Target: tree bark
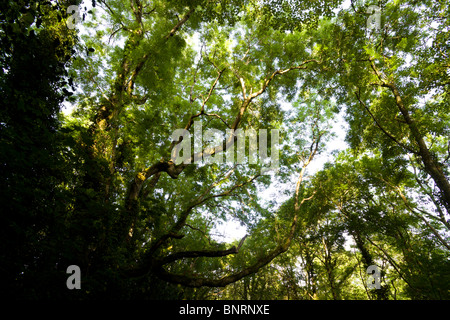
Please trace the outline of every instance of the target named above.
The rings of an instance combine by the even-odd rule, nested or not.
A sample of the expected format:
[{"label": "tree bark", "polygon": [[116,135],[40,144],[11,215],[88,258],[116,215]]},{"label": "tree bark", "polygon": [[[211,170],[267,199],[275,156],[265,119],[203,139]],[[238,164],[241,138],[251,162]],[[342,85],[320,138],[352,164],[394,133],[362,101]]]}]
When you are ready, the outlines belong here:
[{"label": "tree bark", "polygon": [[389,88],[392,92],[395,98],[396,104],[409,128],[412,135],[419,149],[419,154],[422,160],[422,162],[426,171],[432,178],[441,192],[441,199],[448,212],[450,212],[450,184],[439,163],[435,160],[427,146],[419,129],[407,110],[395,85],[387,83],[383,85]]}]

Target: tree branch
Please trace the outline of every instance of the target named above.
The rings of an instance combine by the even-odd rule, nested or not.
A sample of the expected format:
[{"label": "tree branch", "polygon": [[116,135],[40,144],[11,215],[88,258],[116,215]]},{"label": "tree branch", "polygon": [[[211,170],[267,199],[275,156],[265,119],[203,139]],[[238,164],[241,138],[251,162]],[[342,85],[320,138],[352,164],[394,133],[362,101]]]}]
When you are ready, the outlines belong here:
[{"label": "tree branch", "polygon": [[[230,128],[234,131],[238,129],[242,118],[248,107],[253,100],[265,92],[267,88],[275,77],[278,75],[281,75],[293,70],[307,69],[306,65],[313,62],[321,63],[315,59],[311,59],[305,61],[299,65],[295,66],[285,69],[279,69],[272,73],[269,77],[264,79],[261,89],[247,96],[246,91],[245,83],[242,77],[238,77],[243,91],[243,95],[244,99],[238,112],[233,123]],[[208,156],[212,156],[219,152],[225,151],[234,144],[237,137],[232,133],[223,143],[212,148]],[[200,152],[191,156],[191,164],[197,159],[202,159],[204,151]]]},{"label": "tree branch", "polygon": [[195,10],[194,8],[193,8],[188,11],[188,12],[174,27],[170,32],[169,34],[164,37],[167,40],[171,37],[175,35],[175,34],[184,23],[188,20],[190,16]]},{"label": "tree branch", "polygon": [[[407,209],[417,217],[422,220],[431,231],[437,238],[440,242],[442,244],[449,250],[450,250],[450,245],[442,238],[437,230],[420,214],[413,209],[410,205],[406,197],[402,192],[399,187],[391,185],[387,180],[381,179],[383,181],[388,185],[395,190],[400,197],[404,203]],[[441,222],[439,218],[433,216],[425,211],[419,209],[421,212],[426,214],[436,219]]]},{"label": "tree branch", "polygon": [[164,269],[163,265],[185,257],[195,257],[201,254],[216,254],[213,256],[223,256],[234,253],[237,253],[243,244],[245,237],[240,241],[238,248],[233,248],[223,251],[209,251],[180,253],[172,258],[167,258],[166,262],[154,265],[153,271],[160,278],[169,282],[180,284],[191,287],[200,287],[204,286],[213,287],[222,287],[239,280],[248,275],[255,273],[260,269],[272,261],[276,257],[285,252],[289,249],[291,242],[294,237],[298,220],[298,214],[301,206],[304,202],[313,198],[314,193],[309,197],[305,198],[299,203],[298,199],[300,186],[301,185],[306,168],[310,163],[316,153],[318,146],[318,141],[312,141],[315,146],[307,161],[303,165],[297,184],[295,197],[296,201],[294,208],[295,212],[289,233],[284,242],[280,244],[266,255],[261,257],[252,265],[239,272],[217,279],[213,279],[198,277],[192,277],[171,273]]},{"label": "tree branch", "polygon": [[387,136],[398,145],[404,149],[414,154],[418,154],[418,152],[414,150],[413,150],[404,144],[400,142],[391,134],[381,126],[381,125],[375,117],[368,107],[361,99],[359,93],[355,91],[355,94],[359,102],[364,108],[374,121],[378,128]]},{"label": "tree branch", "polygon": [[370,58],[371,67],[381,82],[380,86],[390,89],[394,97],[395,102],[405,121],[414,140],[417,145],[419,150],[417,153],[420,157],[424,166],[425,170],[432,178],[441,192],[441,198],[447,211],[450,212],[450,182],[444,173],[440,164],[435,159],[427,145],[414,119],[412,118],[408,109],[405,105],[399,91],[394,83],[384,80],[381,74],[375,66],[372,58]]},{"label": "tree branch", "polygon": [[226,256],[232,254],[237,254],[242,246],[244,242],[247,237],[247,235],[240,240],[238,247],[234,246],[229,249],[225,250],[207,250],[187,251],[174,253],[170,255],[159,260],[156,264],[156,268],[159,268],[164,265],[179,260],[187,258],[208,257],[221,257]]},{"label": "tree branch", "polygon": [[[178,176],[189,164],[183,163],[176,165],[170,160],[166,162],[164,161],[157,163],[137,174],[131,183],[127,200],[127,208],[132,209],[136,200],[138,199],[142,186],[147,179],[157,173],[162,172],[166,172],[175,180]],[[303,61],[300,65],[281,70],[274,71],[269,77],[265,79],[260,90],[251,94],[244,100],[230,129],[236,130],[240,123],[241,119],[247,108],[253,99],[264,93],[271,82],[277,75],[282,75],[292,70],[307,69],[306,65],[312,62],[318,63],[317,59]],[[212,198],[227,196],[236,189],[254,180],[258,177],[256,176],[248,181],[235,186],[229,190],[219,194],[204,198],[204,194],[186,208],[181,214],[176,224],[171,228],[170,233],[178,234],[180,230],[185,224],[188,216],[193,208]],[[144,269],[148,268],[148,264],[152,261],[152,255],[163,243],[171,237],[169,233],[164,235],[154,242],[151,246],[143,260]],[[211,156],[218,152],[227,150],[235,141],[237,135],[231,134],[221,145],[214,147],[208,155]],[[297,223],[297,215],[295,215],[290,234],[286,243],[276,250],[277,254],[275,256],[287,250],[294,234]],[[303,177],[304,170],[314,156],[317,150],[320,137],[316,142],[314,152],[310,154],[309,160],[304,166],[302,170],[301,177]],[[224,69],[219,74],[209,92],[209,96],[212,93]],[[203,151],[191,156],[191,164],[196,159],[203,155]],[[190,128],[193,118],[200,115],[193,115],[189,121],[186,127]],[[267,262],[260,262],[263,266],[274,258],[270,258]],[[296,209],[300,207],[300,203]]]},{"label": "tree branch", "polygon": [[248,275],[255,273],[261,268],[269,263],[277,256],[283,252],[283,250],[280,246],[275,249],[267,255],[261,258],[256,262],[252,265],[248,267],[237,273],[223,277],[219,279],[212,279],[197,277],[190,277],[182,275],[179,275],[167,272],[161,265],[154,269],[156,275],[162,279],[172,283],[176,283],[184,285],[190,287],[200,287],[204,286],[213,287],[223,287],[229,284],[237,281]]}]

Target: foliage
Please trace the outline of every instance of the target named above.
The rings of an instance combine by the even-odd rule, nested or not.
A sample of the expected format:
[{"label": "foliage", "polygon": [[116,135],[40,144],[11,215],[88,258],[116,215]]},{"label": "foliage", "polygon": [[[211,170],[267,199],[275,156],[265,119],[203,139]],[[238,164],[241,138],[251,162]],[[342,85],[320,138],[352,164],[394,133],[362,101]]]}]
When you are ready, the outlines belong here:
[{"label": "foliage", "polygon": [[[187,1],[99,0],[80,4],[82,20],[69,29],[68,1],[10,2],[1,3],[0,146],[2,214],[1,269],[8,279],[2,288],[14,298],[94,299],[449,299],[449,238],[450,189],[449,178],[449,1],[353,1],[344,9],[339,1],[301,1],[205,0]],[[255,162],[246,150],[244,163],[235,163],[241,153],[230,130],[280,131],[279,169],[262,175],[266,162],[259,157]],[[225,241],[216,232],[236,220],[246,230],[245,238]],[[82,290],[66,289],[67,266],[81,266]],[[347,149],[334,146],[336,118],[345,117]],[[366,269],[373,264],[381,269],[381,289],[368,289]],[[380,29],[368,28],[369,5],[380,7]],[[173,155],[187,143],[194,155],[180,163]],[[275,154],[274,136],[269,134],[267,154]],[[176,129],[183,129],[192,137],[172,136]],[[328,160],[318,169],[311,169],[323,156]],[[218,134],[217,140],[204,134],[209,128]],[[72,107],[72,113],[62,112],[63,105]],[[199,154],[211,156],[198,163]],[[197,135],[200,124],[204,135]]]}]

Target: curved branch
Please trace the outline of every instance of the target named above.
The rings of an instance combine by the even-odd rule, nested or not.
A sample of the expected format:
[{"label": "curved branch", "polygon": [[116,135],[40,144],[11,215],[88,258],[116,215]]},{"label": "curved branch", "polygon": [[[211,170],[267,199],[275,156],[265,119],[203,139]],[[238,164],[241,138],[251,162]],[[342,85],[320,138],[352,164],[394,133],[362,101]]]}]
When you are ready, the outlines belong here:
[{"label": "curved branch", "polygon": [[247,237],[247,235],[240,240],[238,247],[234,246],[229,249],[225,250],[207,250],[187,251],[174,253],[160,260],[157,264],[157,268],[158,268],[166,264],[171,263],[175,261],[187,258],[208,257],[221,257],[226,256],[232,254],[237,254],[242,246],[244,242]]},{"label": "curved branch", "polygon": [[[153,271],[157,276],[166,281],[179,284],[190,287],[200,287],[204,286],[213,287],[222,287],[237,281],[248,275],[256,273],[260,269],[265,266],[278,256],[288,250],[294,237],[297,226],[300,208],[304,202],[313,198],[315,191],[310,197],[304,198],[299,203],[299,192],[303,179],[306,168],[310,163],[314,157],[318,149],[318,145],[321,135],[311,143],[312,149],[309,157],[304,163],[298,179],[295,195],[294,215],[289,233],[283,243],[280,244],[274,249],[266,255],[257,260],[254,264],[236,273],[217,279],[213,279],[197,277],[193,277],[171,273],[164,269],[164,263],[159,263],[154,266]],[[171,255],[174,257],[172,258],[167,257],[167,263],[186,257],[192,257],[197,256],[201,253],[193,251]],[[239,248],[241,247],[245,238],[245,236],[240,242],[237,249],[234,247],[228,250],[214,252],[215,254],[224,254],[222,256],[234,253],[238,253]],[[214,253],[208,252],[210,254]]]},{"label": "curved branch", "polygon": [[191,277],[183,275],[174,274],[167,271],[161,265],[154,269],[155,274],[162,279],[169,282],[181,284],[185,286],[192,287],[200,287],[204,286],[213,287],[223,287],[229,284],[236,282],[244,277],[257,272],[261,268],[268,264],[276,257],[288,249],[281,246],[279,246],[269,254],[259,259],[257,262],[250,266],[237,273],[223,277],[219,279],[211,279],[205,278]]}]

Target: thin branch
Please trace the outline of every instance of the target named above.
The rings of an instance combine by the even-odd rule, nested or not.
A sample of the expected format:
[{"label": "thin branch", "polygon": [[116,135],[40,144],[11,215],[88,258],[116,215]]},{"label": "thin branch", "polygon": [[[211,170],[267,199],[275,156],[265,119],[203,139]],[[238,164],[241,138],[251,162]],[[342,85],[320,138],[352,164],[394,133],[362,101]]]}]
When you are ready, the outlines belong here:
[{"label": "thin branch", "polygon": [[200,56],[198,61],[196,65],[196,68],[193,77],[193,81],[192,85],[190,89],[189,100],[191,104],[195,101],[198,97],[193,98],[193,95],[194,87],[197,81],[197,75],[200,68],[200,62],[201,62],[203,58],[203,54],[202,53],[204,48],[203,44],[200,50]]},{"label": "thin branch", "polygon": [[213,198],[218,197],[222,197],[226,196],[230,193],[236,189],[245,185],[253,181],[256,177],[238,185],[233,186],[230,190],[221,194],[208,197],[204,198],[210,191],[222,181],[229,178],[229,177],[234,170],[234,168],[226,173],[224,177],[215,182],[210,186],[181,213],[178,220],[168,233],[162,236],[153,243],[150,247],[146,255],[148,260],[154,252],[167,240],[171,238],[170,234],[178,234],[181,229],[186,225],[186,221],[188,217],[191,213],[194,208],[200,205]]},{"label": "thin branch", "polygon": [[[219,71],[218,70],[218,75],[215,80],[213,84],[211,86],[207,96],[203,101],[200,112],[196,114],[191,116],[188,121],[188,122],[185,127],[184,130],[189,130],[191,127],[193,123],[195,118],[199,117],[204,114],[205,114],[204,109],[206,104],[210,98],[210,97],[215,89],[218,82],[225,70],[225,68]],[[178,141],[172,141],[170,148],[170,149],[172,153],[173,148],[183,141],[183,136],[181,136]],[[220,119],[228,126],[224,120],[218,115],[216,116]]]},{"label": "thin branch", "polygon": [[193,8],[188,11],[188,12],[174,27],[170,32],[169,34],[164,37],[167,40],[171,37],[175,35],[175,34],[183,25],[188,19],[189,19],[190,15],[196,10]]},{"label": "thin branch", "polygon": [[257,174],[250,179],[242,183],[234,185],[233,187],[228,190],[223,192],[219,194],[212,195],[201,200],[200,204],[211,199],[221,197],[225,197],[230,196],[233,191],[246,185],[251,183],[259,177],[260,177],[261,174]]},{"label": "thin branch", "polygon": [[[449,250],[450,250],[450,245],[442,238],[437,230],[419,213],[414,210],[409,203],[406,197],[400,189],[399,187],[395,186],[394,186],[384,179],[380,178],[383,181],[389,186],[395,190],[398,194],[404,203],[407,209],[417,217],[423,221],[431,231],[445,247]],[[442,222],[437,218],[422,210],[420,210],[420,211],[425,213]]]},{"label": "thin branch", "polygon": [[111,35],[110,35],[108,40],[108,44],[110,44],[112,38],[113,38],[115,34],[121,30],[128,31],[128,29],[124,28],[123,24],[122,26],[117,29],[118,30],[113,31]]},{"label": "thin branch", "polygon": [[227,124],[225,120],[221,117],[219,115],[215,114],[204,113],[205,116],[209,116],[217,118],[223,122],[230,130],[231,128],[231,126]]},{"label": "thin branch", "polygon": [[429,196],[439,214],[441,222],[442,221],[450,230],[450,224],[446,221],[445,216],[438,202],[433,195],[431,190],[430,190],[426,187],[424,185],[420,179],[419,178],[417,174],[416,168],[412,160],[410,158],[410,162],[412,166],[414,172],[414,176],[416,181],[419,185],[422,191]]},{"label": "thin branch", "polygon": [[397,273],[410,288],[414,290],[418,290],[416,288],[412,286],[404,275],[403,272],[400,271],[400,267],[394,260],[382,247],[382,246],[377,245],[375,242],[370,239],[370,237],[365,237],[372,245],[381,251],[392,266],[396,271]]},{"label": "thin branch", "polygon": [[[278,75],[281,75],[293,70],[307,69],[306,65],[313,62],[321,63],[315,59],[311,59],[305,61],[299,65],[295,66],[285,69],[279,69],[272,73],[269,77],[264,79],[261,89],[247,96],[246,91],[245,83],[242,77],[239,77],[240,82],[242,87],[244,100],[237,114],[233,123],[230,128],[233,132],[223,143],[211,149],[211,150],[208,154],[209,157],[219,152],[225,151],[235,143],[236,137],[234,131],[238,129],[242,118],[248,107],[252,102],[256,98],[265,92],[267,88],[275,77]],[[197,159],[202,159],[204,151],[200,152],[191,156],[191,164]]]},{"label": "thin branch", "polygon": [[418,154],[418,152],[410,148],[396,139],[395,137],[382,127],[378,120],[375,117],[368,107],[361,99],[359,93],[355,90],[355,94],[359,102],[365,109],[374,121],[377,126],[381,131],[398,145],[408,151],[415,154]]},{"label": "thin branch", "polygon": [[243,100],[246,100],[247,99],[246,92],[246,87],[244,81],[245,80],[241,77],[239,77],[240,85],[241,83],[242,92]]},{"label": "thin branch", "polygon": [[207,103],[211,96],[219,80],[226,69],[227,68],[224,68],[218,71],[218,75],[215,80],[212,86],[211,86],[207,96],[203,101],[201,109],[201,113],[204,113],[204,108],[206,103]]},{"label": "thin branch", "polygon": [[177,252],[169,255],[163,258],[157,262],[157,268],[159,268],[166,264],[174,262],[183,259],[187,258],[208,257],[221,257],[226,256],[232,254],[237,254],[242,246],[244,242],[247,237],[247,235],[240,240],[238,247],[234,246],[229,249],[225,250],[201,250],[191,251]]},{"label": "thin branch", "polygon": [[211,240],[208,236],[206,232],[196,227],[189,225],[191,224],[186,223],[185,226],[193,230],[198,231],[207,239],[209,244],[212,245]]}]

